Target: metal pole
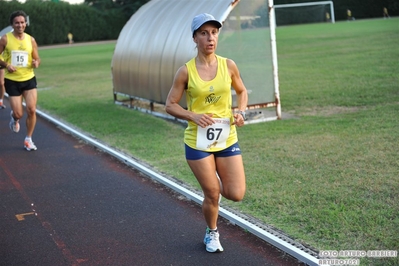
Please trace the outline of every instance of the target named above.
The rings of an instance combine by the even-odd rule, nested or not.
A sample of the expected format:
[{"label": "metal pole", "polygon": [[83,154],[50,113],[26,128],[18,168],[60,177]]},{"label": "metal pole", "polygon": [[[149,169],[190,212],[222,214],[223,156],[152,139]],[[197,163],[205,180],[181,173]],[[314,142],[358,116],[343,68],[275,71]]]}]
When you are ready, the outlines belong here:
[{"label": "metal pole", "polygon": [[331,22],[334,23],[335,23],[335,17],[334,10],[333,1],[330,1],[331,16],[331,20],[332,18]]},{"label": "metal pole", "polygon": [[268,0],[269,6],[269,22],[270,32],[271,44],[272,58],[273,74],[274,82],[274,86],[276,105],[276,114],[278,119],[281,119],[281,106],[279,90],[278,68],[277,54],[276,37],[275,31],[276,27],[275,18],[275,13],[273,0]]}]

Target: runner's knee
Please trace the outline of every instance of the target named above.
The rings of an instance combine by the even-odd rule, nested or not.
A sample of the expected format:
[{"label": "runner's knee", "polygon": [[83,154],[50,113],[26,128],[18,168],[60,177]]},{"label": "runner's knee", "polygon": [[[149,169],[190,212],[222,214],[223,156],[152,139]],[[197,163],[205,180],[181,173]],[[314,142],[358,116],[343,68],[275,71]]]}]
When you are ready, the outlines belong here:
[{"label": "runner's knee", "polygon": [[230,196],[228,199],[232,201],[237,202],[242,201],[242,200],[244,197],[244,195],[233,195],[235,196]]},{"label": "runner's knee", "polygon": [[32,116],[35,115],[36,111],[36,107],[34,106],[28,106],[27,105],[26,110],[28,116]]},{"label": "runner's knee", "polygon": [[227,199],[237,202],[241,201],[244,197],[245,193],[245,191],[224,191],[224,195],[223,196]]}]

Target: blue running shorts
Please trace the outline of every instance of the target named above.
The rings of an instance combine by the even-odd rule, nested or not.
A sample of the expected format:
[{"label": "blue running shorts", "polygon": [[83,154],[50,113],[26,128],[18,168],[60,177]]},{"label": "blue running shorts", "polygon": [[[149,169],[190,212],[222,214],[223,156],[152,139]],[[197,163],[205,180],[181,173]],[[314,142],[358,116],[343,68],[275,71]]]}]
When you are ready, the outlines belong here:
[{"label": "blue running shorts", "polygon": [[210,152],[199,150],[194,149],[185,144],[185,149],[186,159],[189,160],[198,160],[206,157],[211,155],[212,154],[216,157],[227,157],[231,156],[240,155],[241,151],[238,142],[236,142],[236,143],[225,149],[220,151],[214,152]]}]

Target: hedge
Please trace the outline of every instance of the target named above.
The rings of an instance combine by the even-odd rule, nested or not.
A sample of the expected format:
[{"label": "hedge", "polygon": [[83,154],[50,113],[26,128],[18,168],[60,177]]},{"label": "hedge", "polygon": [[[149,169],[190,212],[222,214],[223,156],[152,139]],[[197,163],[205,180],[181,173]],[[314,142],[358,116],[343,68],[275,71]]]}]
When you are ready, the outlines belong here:
[{"label": "hedge", "polygon": [[103,12],[84,4],[76,5],[72,5],[66,2],[55,2],[29,1],[22,3],[15,1],[0,1],[0,8],[2,16],[0,18],[0,30],[10,25],[9,18],[12,12],[19,10],[23,10],[29,17],[30,25],[26,28],[26,32],[34,37],[39,45],[46,45],[64,43],[68,42],[67,36],[70,31],[73,35],[74,42],[80,42],[117,39],[121,30],[127,21],[126,17],[122,12],[115,9]]}]

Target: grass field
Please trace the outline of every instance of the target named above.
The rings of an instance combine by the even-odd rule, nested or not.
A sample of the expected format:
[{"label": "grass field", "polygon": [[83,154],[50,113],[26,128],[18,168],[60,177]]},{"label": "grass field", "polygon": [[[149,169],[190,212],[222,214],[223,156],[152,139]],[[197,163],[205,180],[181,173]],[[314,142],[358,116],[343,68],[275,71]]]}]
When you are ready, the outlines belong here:
[{"label": "grass field", "polygon": [[[245,199],[239,203],[221,202],[227,206],[239,210],[281,230],[296,240],[321,250],[399,250],[399,23],[398,17],[387,20],[362,20],[332,24],[318,24],[283,27],[277,29],[277,36],[280,88],[283,112],[294,114],[298,118],[250,125],[239,129],[239,137],[246,169],[248,189]],[[157,170],[181,180],[196,189],[199,187],[185,161],[182,142],[183,126],[114,104],[110,67],[114,44],[99,45],[40,50],[43,65],[36,71],[40,89],[38,108],[54,115],[118,149],[152,166]],[[399,265],[398,257],[377,259],[363,258],[360,265]]]}]

